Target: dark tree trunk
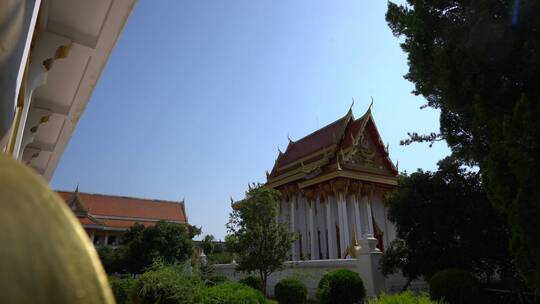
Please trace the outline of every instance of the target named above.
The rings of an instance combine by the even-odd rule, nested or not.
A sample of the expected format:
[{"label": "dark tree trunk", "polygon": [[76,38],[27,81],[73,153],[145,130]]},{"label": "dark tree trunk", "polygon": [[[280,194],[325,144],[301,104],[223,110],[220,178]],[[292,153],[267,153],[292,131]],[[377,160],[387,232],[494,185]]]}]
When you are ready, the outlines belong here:
[{"label": "dark tree trunk", "polygon": [[260,272],[261,284],[261,291],[265,297],[267,296],[266,291],[267,274]]},{"label": "dark tree trunk", "polygon": [[406,283],[403,287],[401,291],[403,292],[407,290],[410,285],[412,281],[412,278],[408,278]]}]

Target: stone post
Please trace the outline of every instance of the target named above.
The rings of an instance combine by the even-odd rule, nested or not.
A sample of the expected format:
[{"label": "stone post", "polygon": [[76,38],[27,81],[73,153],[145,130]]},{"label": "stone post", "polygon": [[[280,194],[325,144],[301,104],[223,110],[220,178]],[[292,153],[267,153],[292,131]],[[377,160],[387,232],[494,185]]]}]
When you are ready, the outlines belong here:
[{"label": "stone post", "polygon": [[374,297],[386,291],[385,283],[385,279],[379,268],[379,263],[382,253],[376,248],[377,240],[372,237],[359,240],[359,247],[357,253],[357,271],[364,282],[368,298],[369,297]]}]

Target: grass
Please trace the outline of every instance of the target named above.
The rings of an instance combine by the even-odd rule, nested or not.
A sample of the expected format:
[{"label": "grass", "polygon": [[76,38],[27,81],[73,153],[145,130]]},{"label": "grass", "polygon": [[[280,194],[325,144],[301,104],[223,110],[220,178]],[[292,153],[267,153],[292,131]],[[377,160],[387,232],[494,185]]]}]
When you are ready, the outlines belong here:
[{"label": "grass", "polygon": [[435,301],[431,300],[428,295],[424,294],[416,294],[410,291],[407,291],[402,293],[394,295],[382,295],[375,299],[368,300],[368,304],[443,304],[443,302]]}]

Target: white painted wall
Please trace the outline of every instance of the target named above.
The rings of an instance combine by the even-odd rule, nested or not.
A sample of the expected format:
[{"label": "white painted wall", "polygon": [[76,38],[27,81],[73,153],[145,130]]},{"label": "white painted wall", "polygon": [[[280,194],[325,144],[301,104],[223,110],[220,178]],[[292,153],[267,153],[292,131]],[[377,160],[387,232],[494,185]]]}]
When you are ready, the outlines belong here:
[{"label": "white painted wall", "polygon": [[[345,268],[356,272],[357,266],[357,260],[353,259],[335,259],[333,260],[322,260],[300,261],[294,261],[286,262],[284,270],[273,274],[268,278],[267,287],[268,296],[273,297],[275,285],[281,280],[288,277],[294,277],[304,282],[308,289],[308,298],[315,298],[317,286],[319,281],[325,273],[335,270]],[[235,269],[236,265],[232,264],[220,264],[218,265],[214,265],[214,273],[217,275],[223,275],[233,280],[237,280],[248,275],[247,273],[236,272]]]},{"label": "white painted wall", "polygon": [[[281,280],[288,277],[294,277],[304,282],[308,289],[308,298],[315,298],[318,284],[323,275],[328,272],[339,269],[348,269],[357,272],[363,280],[367,295],[373,297],[383,292],[387,291],[386,281],[378,269],[378,264],[381,256],[381,252],[375,249],[376,239],[365,239],[360,242],[361,250],[360,248],[356,259],[332,259],[322,260],[292,261],[286,262],[284,270],[274,273],[268,278],[267,287],[268,296],[274,296],[274,286]],[[214,274],[219,275],[223,275],[233,280],[237,280],[248,275],[247,273],[239,272],[235,270],[236,264],[219,264],[214,266]],[[400,281],[397,276],[391,283],[391,288],[400,289],[399,283],[405,284],[404,280]]]}]

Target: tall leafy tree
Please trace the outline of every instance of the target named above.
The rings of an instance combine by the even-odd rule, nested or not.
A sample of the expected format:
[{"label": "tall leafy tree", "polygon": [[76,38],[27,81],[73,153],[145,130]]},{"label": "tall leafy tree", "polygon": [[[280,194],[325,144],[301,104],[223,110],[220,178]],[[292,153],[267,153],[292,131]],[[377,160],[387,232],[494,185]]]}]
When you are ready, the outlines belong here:
[{"label": "tall leafy tree", "polygon": [[440,132],[426,135],[412,134],[409,140],[403,142],[446,140],[454,155],[467,164],[478,165],[491,203],[504,211],[512,230],[511,247],[522,274],[533,288],[540,288],[540,200],[540,119],[540,4],[538,0],[408,0],[407,6],[389,3],[386,18],[395,36],[405,38],[400,45],[408,55],[409,71],[404,77],[415,84],[415,94],[424,96],[427,100],[426,106],[440,109]]},{"label": "tall leafy tree", "polygon": [[147,268],[151,266],[156,260],[166,263],[171,264],[188,260],[191,256],[193,252],[193,247],[192,238],[196,235],[200,233],[200,228],[190,225],[159,221],[154,226],[146,227],[137,223],[127,231],[122,240],[122,245],[115,249],[106,246],[98,250],[101,260],[107,272],[112,273],[116,272],[141,273]]},{"label": "tall leafy tree", "polygon": [[246,194],[246,198],[242,201],[235,203],[228,222],[227,227],[230,234],[226,239],[227,247],[233,250],[236,254],[238,264],[237,271],[257,272],[262,282],[263,293],[266,293],[266,284],[268,276],[272,273],[283,268],[283,264],[287,260],[290,247],[293,241],[293,235],[284,224],[279,223],[275,220],[278,213],[278,208],[279,192],[261,185],[254,185]]},{"label": "tall leafy tree", "polygon": [[489,202],[481,183],[479,173],[468,171],[453,159],[447,158],[439,162],[439,170],[432,172],[419,170],[409,176],[400,176],[397,190],[386,197],[389,219],[396,224],[398,237],[384,253],[381,264],[384,273],[389,274],[400,270],[410,280],[422,277],[429,279],[435,272],[448,268],[461,268],[475,273],[484,278],[492,278],[497,271],[500,277],[506,277],[512,273],[508,241],[508,229],[504,218]]},{"label": "tall leafy tree", "polygon": [[206,235],[201,242],[201,245],[203,250],[206,255],[209,255],[213,253],[214,251],[215,246],[214,241],[215,243],[215,238],[213,235],[209,234],[210,235]]}]

